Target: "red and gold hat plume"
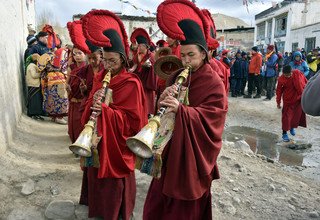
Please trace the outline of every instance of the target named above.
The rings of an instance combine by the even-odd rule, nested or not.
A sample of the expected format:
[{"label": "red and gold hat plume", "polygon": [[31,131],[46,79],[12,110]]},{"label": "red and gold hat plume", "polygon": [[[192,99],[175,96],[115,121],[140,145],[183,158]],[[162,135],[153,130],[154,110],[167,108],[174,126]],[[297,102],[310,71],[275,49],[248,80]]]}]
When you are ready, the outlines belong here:
[{"label": "red and gold hat plume", "polygon": [[71,40],[75,47],[79,49],[83,52],[87,54],[90,54],[91,52],[87,44],[86,43],[86,39],[83,34],[82,27],[82,21],[80,20],[76,20],[78,21],[69,22],[68,21],[67,26]]},{"label": "red and gold hat plume", "polygon": [[84,35],[88,40],[94,44],[102,47],[106,50],[120,53],[127,57],[129,51],[128,38],[123,24],[119,17],[112,12],[107,10],[92,10],[85,15],[82,19],[83,25],[83,31]]},{"label": "red and gold hat plume", "polygon": [[152,43],[149,35],[145,29],[141,28],[136,28],[132,33],[130,37],[131,44],[132,43],[140,44],[143,43],[149,45],[153,44]]},{"label": "red and gold hat plume", "polygon": [[219,43],[216,39],[216,29],[215,24],[213,20],[210,12],[206,9],[203,9],[201,10],[207,20],[209,27],[207,35],[207,42],[209,50],[214,50],[218,48],[219,47]]},{"label": "red and gold hat plume", "polygon": [[159,5],[157,11],[157,21],[160,28],[166,35],[173,39],[180,40],[182,45],[185,44],[190,44],[194,43],[200,45],[207,50],[206,36],[209,32],[208,31],[209,27],[208,23],[200,9],[195,6],[195,4],[187,0],[166,0]]}]

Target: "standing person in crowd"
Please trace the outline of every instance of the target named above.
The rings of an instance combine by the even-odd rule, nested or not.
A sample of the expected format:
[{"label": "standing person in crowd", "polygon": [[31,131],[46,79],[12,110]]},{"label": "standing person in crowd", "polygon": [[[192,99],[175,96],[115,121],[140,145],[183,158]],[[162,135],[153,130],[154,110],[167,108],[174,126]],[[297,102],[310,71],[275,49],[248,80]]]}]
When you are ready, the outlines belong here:
[{"label": "standing person in crowd", "polygon": [[135,162],[135,156],[126,145],[126,139],[131,136],[137,133],[147,122],[146,104],[142,85],[138,77],[134,74],[130,73],[126,70],[127,64],[127,58],[129,51],[126,32],[122,21],[112,12],[105,10],[92,10],[82,18],[84,35],[87,40],[98,46],[103,47],[103,58],[106,70],[111,71],[111,79],[108,88],[113,90],[112,101],[109,105],[101,102],[103,94],[102,81],[108,71],[99,72],[94,79],[93,87],[90,94],[83,114],[82,121],[83,124],[89,120],[92,110],[98,113],[96,124],[97,134],[101,139],[97,146],[98,155],[92,154],[99,158],[86,158],[90,161],[98,161],[98,164],[85,163],[81,192],[80,204],[87,205],[89,209],[88,218],[96,217],[105,219],[116,220],[120,219],[127,220],[132,219],[132,215],[135,203],[136,189],[136,185],[134,172]]},{"label": "standing person in crowd", "polygon": [[[40,81],[40,71],[36,64],[34,63],[30,63],[27,68],[26,73],[26,83],[28,91],[27,104],[27,115],[32,118],[38,120],[45,120],[41,117],[43,114],[43,98],[41,90]],[[35,63],[39,57],[39,55],[33,54],[32,58]]]},{"label": "standing person in crowd", "polygon": [[30,57],[31,53],[30,52],[32,47],[37,44],[37,40],[35,36],[29,35],[26,40],[28,45],[28,46],[24,53],[24,61],[26,61],[28,57],[27,58],[28,54]]},{"label": "standing person in crowd", "polygon": [[239,51],[236,53],[236,57],[234,62],[230,70],[230,75],[231,83],[230,81],[231,87],[231,95],[232,97],[236,97],[241,95],[241,84],[243,79],[242,78],[242,64],[241,51]]},{"label": "standing person in crowd", "polygon": [[252,56],[249,65],[248,84],[248,94],[243,97],[246,98],[252,98],[253,87],[255,86],[257,90],[257,92],[254,98],[261,98],[261,78],[260,73],[262,65],[262,57],[260,53],[258,52],[258,48],[257,46],[253,46],[251,52]]},{"label": "standing person in crowd", "polygon": [[309,69],[309,73],[307,77],[307,79],[309,79],[315,75],[318,70],[320,70],[319,65],[320,67],[320,57],[319,50],[315,48],[307,56],[307,61]]},{"label": "standing person in crowd", "polygon": [[174,96],[177,92],[177,88],[174,83],[178,73],[170,76],[168,80],[169,85],[160,97],[159,105],[168,107],[168,112],[175,112],[175,124],[172,138],[165,147],[162,156],[162,170],[160,179],[153,179],[145,201],[143,215],[143,220],[155,220],[198,219],[207,220],[212,219],[211,192],[211,183],[213,179],[219,178],[216,161],[222,144],[221,140],[227,109],[227,100],[222,81],[216,72],[212,70],[208,62],[206,38],[204,31],[208,28],[202,13],[193,3],[187,0],[168,0],[159,4],[157,12],[157,19],[159,27],[166,35],[181,41],[181,58],[184,66],[191,65],[191,72],[183,86],[188,87],[189,105],[181,104]]},{"label": "standing person in crowd", "polygon": [[274,50],[274,45],[268,45],[267,49],[267,53],[265,57],[265,62],[266,68],[265,72],[266,88],[266,97],[264,100],[266,101],[271,100],[274,95],[274,91],[275,79],[277,72],[276,72],[278,56],[276,54]]},{"label": "standing person in crowd", "polygon": [[46,32],[41,32],[43,31],[39,32],[37,36],[36,37],[38,43],[31,48],[26,56],[27,57],[31,55],[36,53],[40,55],[40,56],[44,54],[49,52],[49,48],[47,47],[48,39],[48,33]]},{"label": "standing person in crowd", "polygon": [[78,49],[76,44],[72,51],[72,55],[74,60],[74,66],[69,74],[68,91],[69,108],[68,111],[68,132],[71,142],[74,143],[83,129],[81,125],[81,119],[82,113],[80,110],[81,104],[83,97],[82,89],[85,85],[85,80],[79,76],[79,72],[86,64],[86,58],[85,53]]},{"label": "standing person in crowd", "polygon": [[242,50],[241,57],[242,57],[241,64],[242,75],[241,90],[241,95],[245,95],[244,93],[248,79],[248,70],[249,72],[248,68],[249,64],[247,56],[247,53],[243,51]]},{"label": "standing person in crowd", "polygon": [[281,110],[281,99],[283,100],[282,117],[282,128],[283,132],[282,134],[282,138],[284,142],[289,142],[290,140],[286,131],[290,131],[290,133],[293,137],[296,134],[295,129],[299,126],[306,127],[306,116],[302,109],[301,104],[301,97],[305,86],[307,81],[305,77],[301,73],[299,70],[292,70],[291,66],[285,66],[283,69],[283,74],[279,78],[276,91],[276,95],[277,107]]},{"label": "standing person in crowd", "polygon": [[154,73],[154,55],[150,52],[149,47],[151,43],[151,40],[146,30],[142,28],[136,28],[132,33],[130,39],[131,43],[135,43],[138,44],[138,51],[136,55],[133,59],[134,64],[133,71],[140,79],[142,83],[147,102],[148,108],[148,115],[153,115],[155,112],[155,100],[156,96],[157,86],[158,77]]},{"label": "standing person in crowd", "polygon": [[309,73],[309,68],[307,62],[302,59],[302,55],[301,52],[298,51],[294,52],[293,57],[295,59],[288,64],[293,68],[291,69],[296,69],[301,71],[304,75],[306,77],[308,77]]},{"label": "standing person in crowd", "polygon": [[316,75],[309,79],[309,80],[303,92],[301,101],[302,107],[305,113],[306,113],[313,116],[320,116],[320,101],[319,97],[320,91],[320,76],[319,71]]},{"label": "standing person in crowd", "polygon": [[50,52],[50,54],[43,54],[39,59],[45,62],[40,63],[40,66],[44,67],[41,73],[41,84],[43,92],[43,97],[44,95],[43,102],[44,110],[53,122],[60,124],[67,124],[67,121],[62,117],[67,116],[68,112],[68,107],[69,103],[68,100],[68,96],[66,88],[67,87],[65,75],[61,71],[61,69],[54,66],[53,63],[53,56]]}]

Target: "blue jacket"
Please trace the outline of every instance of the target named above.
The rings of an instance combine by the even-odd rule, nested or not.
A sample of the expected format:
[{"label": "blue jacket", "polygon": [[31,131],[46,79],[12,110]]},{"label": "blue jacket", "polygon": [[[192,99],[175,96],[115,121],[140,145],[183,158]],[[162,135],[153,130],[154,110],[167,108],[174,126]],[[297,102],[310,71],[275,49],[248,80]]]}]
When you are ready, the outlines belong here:
[{"label": "blue jacket", "polygon": [[302,56],[301,52],[297,51],[293,54],[293,57],[300,56],[300,57],[302,61],[299,65],[297,62],[293,61],[292,60],[289,64],[292,68],[293,69],[297,69],[301,71],[306,77],[309,75],[309,69],[308,65],[306,61],[302,60]]},{"label": "blue jacket", "polygon": [[248,78],[249,70],[249,63],[247,59],[242,59],[241,62],[241,67],[242,75],[241,73],[242,77],[242,78],[246,79]]},{"label": "blue jacket", "polygon": [[231,66],[230,74],[232,78],[243,78],[242,75],[241,62],[242,64],[241,58],[236,58],[236,59],[232,67]]},{"label": "blue jacket", "polygon": [[277,72],[276,74],[276,68],[278,57],[275,53],[273,53],[266,62],[266,69],[265,76],[268,77],[272,77],[276,76]]}]

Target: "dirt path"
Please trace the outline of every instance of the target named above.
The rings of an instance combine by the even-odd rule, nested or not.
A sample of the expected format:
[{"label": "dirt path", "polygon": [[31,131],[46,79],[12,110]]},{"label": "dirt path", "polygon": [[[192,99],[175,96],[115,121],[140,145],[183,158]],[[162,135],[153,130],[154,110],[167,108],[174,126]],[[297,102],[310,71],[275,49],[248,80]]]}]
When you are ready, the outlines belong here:
[{"label": "dirt path", "polygon": [[[0,219],[45,219],[44,212],[50,202],[54,200],[70,200],[77,204],[80,191],[82,174],[79,168],[78,159],[71,154],[67,147],[69,143],[66,126],[54,124],[48,121],[42,122],[35,121],[23,115],[16,131],[14,140],[5,154],[0,157]],[[313,169],[303,168],[299,169],[295,168],[291,169],[281,164],[268,162],[265,157],[249,154],[234,148],[231,143],[225,143],[218,161],[222,179],[213,182],[212,192],[213,196],[213,219],[320,219],[320,182],[305,177],[301,175],[312,176]],[[280,112],[276,107],[274,102],[265,102],[239,98],[230,100],[229,112],[227,122],[228,126],[246,126],[260,129],[277,134],[281,134],[280,119]],[[137,191],[135,215],[135,219],[140,220],[145,196],[149,187],[150,177],[137,173]],[[309,129],[298,129],[298,139],[312,140],[314,144],[319,142],[318,138],[320,121],[318,118],[309,118]],[[27,196],[21,194],[22,185],[29,179],[33,180],[35,184],[35,192]],[[319,148],[319,145],[315,144],[312,149]],[[313,167],[314,170],[320,167]]]}]

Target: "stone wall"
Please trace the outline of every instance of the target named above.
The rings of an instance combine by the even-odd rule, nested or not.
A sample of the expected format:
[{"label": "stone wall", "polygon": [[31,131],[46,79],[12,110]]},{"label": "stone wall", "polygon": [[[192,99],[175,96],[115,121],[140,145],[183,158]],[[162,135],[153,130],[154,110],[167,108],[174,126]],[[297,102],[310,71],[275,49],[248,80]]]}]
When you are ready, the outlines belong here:
[{"label": "stone wall", "polygon": [[34,0],[11,0],[9,1],[1,1],[0,6],[1,15],[0,26],[0,77],[1,75],[0,85],[0,154],[4,153],[13,135],[13,132],[17,124],[22,113],[25,109],[25,90],[23,84],[24,79],[23,64],[23,53],[27,46],[26,39],[28,32],[27,27],[29,23],[33,27],[35,27],[35,17]]}]

